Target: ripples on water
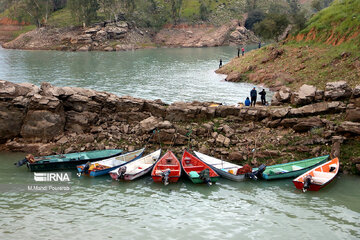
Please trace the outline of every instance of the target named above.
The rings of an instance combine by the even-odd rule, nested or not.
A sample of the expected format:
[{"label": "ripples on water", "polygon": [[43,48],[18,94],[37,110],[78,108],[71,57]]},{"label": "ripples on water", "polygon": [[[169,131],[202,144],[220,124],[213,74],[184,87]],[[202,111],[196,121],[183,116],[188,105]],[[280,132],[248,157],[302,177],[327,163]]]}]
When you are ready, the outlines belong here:
[{"label": "ripples on water", "polygon": [[[49,82],[56,86],[72,86],[89,88],[95,90],[112,92],[120,96],[127,95],[148,99],[161,99],[165,102],[170,103],[176,101],[215,101],[227,104],[235,104],[245,99],[254,85],[246,83],[234,83],[222,81],[225,77],[214,72],[218,67],[220,58],[223,59],[224,64],[236,55],[237,51],[235,47],[219,47],[217,48],[151,49],[123,52],[74,52],[38,51],[0,50],[0,79],[16,82],[29,82],[39,85],[44,81]],[[247,51],[257,46],[249,44]],[[269,92],[267,101],[271,101],[271,97]]]},{"label": "ripples on water", "polygon": [[[178,183],[165,186],[154,183],[149,176],[130,182],[115,182],[108,177],[92,178],[76,178],[74,171],[71,185],[73,191],[65,193],[57,193],[1,192],[0,197],[0,239],[109,239],[275,239],[360,239],[360,189],[355,187],[360,177],[340,175],[335,182],[319,192],[308,192],[304,194],[296,189],[290,180],[273,181],[269,182],[253,181],[238,183],[222,179],[217,184],[210,187],[203,185],[195,185],[185,178]],[[24,168],[15,168],[11,163],[24,156],[20,154],[1,154],[0,184],[9,183],[13,184],[28,183],[33,184],[33,174]]]}]

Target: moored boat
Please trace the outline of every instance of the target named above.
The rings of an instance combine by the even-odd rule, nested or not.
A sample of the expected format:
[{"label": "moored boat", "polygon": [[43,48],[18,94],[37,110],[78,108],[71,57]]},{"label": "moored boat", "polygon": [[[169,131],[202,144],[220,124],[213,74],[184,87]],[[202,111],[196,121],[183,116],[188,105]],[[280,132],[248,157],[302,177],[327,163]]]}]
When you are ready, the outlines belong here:
[{"label": "moored boat", "polygon": [[126,180],[128,181],[133,180],[142,176],[150,172],[153,167],[158,159],[160,158],[161,150],[161,149],[158,150],[148,155],[143,157],[127,163],[109,172],[110,176],[115,180]]},{"label": "moored boat", "polygon": [[204,154],[199,152],[194,151],[195,155],[213,169],[217,173],[222,177],[226,178],[233,181],[243,181],[246,177],[246,175],[252,172],[252,168],[245,167],[235,164],[218,159]]},{"label": "moored boat", "polygon": [[317,191],[324,187],[334,180],[334,179],[338,173],[339,169],[339,158],[335,158],[331,160],[306,172],[295,179],[293,181],[294,184],[297,189],[302,189],[304,192],[308,190],[311,191]]},{"label": "moored boat", "polygon": [[127,153],[114,157],[99,161],[93,162],[89,162],[85,164],[79,165],[77,167],[79,177],[81,175],[86,175],[94,177],[104,175],[126,163],[139,158],[143,153],[145,149],[146,148],[143,148],[138,150]]},{"label": "moored boat", "polygon": [[314,158],[297,161],[287,163],[268,166],[267,166],[265,170],[262,174],[262,178],[268,180],[278,179],[283,178],[289,178],[296,177],[302,174],[316,166],[317,166],[325,162],[329,157],[329,155],[324,155],[326,156],[322,156]]},{"label": "moored boat", "polygon": [[153,169],[152,170],[151,175],[154,182],[162,182],[166,185],[170,182],[177,182],[181,175],[181,168],[180,163],[174,154],[170,151],[169,151],[164,154],[164,156],[158,161],[157,161]]},{"label": "moored boat", "polygon": [[216,182],[219,179],[219,175],[210,167],[205,163],[185,150],[182,157],[181,164],[183,170],[193,183],[206,183],[209,185]]},{"label": "moored boat", "polygon": [[18,162],[16,166],[20,166],[26,163],[28,167],[31,171],[47,171],[54,170],[77,169],[76,165],[84,164],[88,162],[92,162],[101,160],[117,156],[121,154],[123,150],[117,149],[111,149],[107,150],[99,150],[83,152],[73,153],[54,155],[39,157],[35,157],[30,154],[26,156],[26,158]]}]

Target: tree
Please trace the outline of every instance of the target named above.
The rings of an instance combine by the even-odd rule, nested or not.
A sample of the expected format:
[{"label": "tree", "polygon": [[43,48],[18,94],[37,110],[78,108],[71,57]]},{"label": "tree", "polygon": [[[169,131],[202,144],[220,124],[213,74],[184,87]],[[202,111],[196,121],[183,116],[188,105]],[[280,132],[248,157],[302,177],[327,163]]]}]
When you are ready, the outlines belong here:
[{"label": "tree", "polygon": [[314,0],[311,2],[311,6],[315,12],[317,12],[323,9],[324,8],[328,7],[333,1],[334,0]]},{"label": "tree", "polygon": [[248,12],[253,10],[257,9],[258,5],[257,7],[258,3],[258,0],[246,0],[246,8]]},{"label": "tree", "polygon": [[261,37],[266,40],[274,39],[278,42],[278,37],[282,34],[288,25],[289,21],[286,15],[280,14],[268,14],[264,20],[255,24],[254,29],[255,33]]},{"label": "tree", "polygon": [[203,21],[207,21],[208,19],[208,17],[210,12],[207,4],[202,0],[200,2],[200,6],[199,11],[200,19]]},{"label": "tree", "polygon": [[252,29],[254,24],[258,22],[260,22],[265,18],[265,14],[260,10],[257,9],[257,10],[250,11],[248,14],[248,17],[245,22],[245,27],[248,29]]},{"label": "tree", "polygon": [[44,22],[46,24],[49,15],[53,10],[53,1],[51,0],[22,0],[26,12],[31,18],[32,22],[38,27],[41,27]]},{"label": "tree", "polygon": [[98,0],[69,0],[68,2],[68,6],[70,9],[74,18],[83,24],[84,27],[90,24],[93,19],[94,21],[97,17],[97,10],[99,9],[99,5],[97,1]]},{"label": "tree", "polygon": [[171,6],[171,12],[172,18],[174,22],[175,26],[177,24],[178,20],[180,17],[180,12],[182,4],[182,0],[170,0]]}]

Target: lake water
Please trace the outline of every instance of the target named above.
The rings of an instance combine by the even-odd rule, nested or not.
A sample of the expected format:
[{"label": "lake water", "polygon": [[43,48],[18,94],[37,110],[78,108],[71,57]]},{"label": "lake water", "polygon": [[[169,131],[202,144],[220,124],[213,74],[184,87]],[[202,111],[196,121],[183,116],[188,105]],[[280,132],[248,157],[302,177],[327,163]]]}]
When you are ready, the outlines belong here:
[{"label": "lake water", "polygon": [[181,179],[178,183],[165,186],[153,182],[149,175],[132,182],[115,182],[108,176],[96,178],[82,177],[78,179],[73,171],[70,183],[71,190],[67,192],[32,192],[15,190],[29,184],[35,184],[33,173],[29,172],[26,167],[16,168],[12,163],[24,157],[24,154],[10,153],[1,153],[0,158],[0,239],[203,239],[360,239],[360,198],[359,177],[339,175],[335,181],[320,191],[303,193],[295,188],[290,179],[269,182],[261,181],[232,182],[221,178],[214,186],[192,184],[188,179]]},{"label": "lake water", "polygon": [[[0,79],[15,82],[30,82],[39,86],[44,81],[49,82],[56,86],[72,86],[89,88],[95,90],[112,92],[120,96],[127,95],[153,100],[160,99],[168,103],[179,101],[215,101],[227,104],[235,104],[239,102],[243,102],[254,85],[247,83],[234,83],[222,81],[226,78],[213,72],[218,68],[220,58],[226,63],[238,53],[235,47],[218,47],[216,48],[190,48],[148,49],[124,52],[71,52],[49,51],[25,51],[0,49]],[[256,45],[248,45],[246,51],[256,48]],[[268,92],[268,102],[272,95]]]}]

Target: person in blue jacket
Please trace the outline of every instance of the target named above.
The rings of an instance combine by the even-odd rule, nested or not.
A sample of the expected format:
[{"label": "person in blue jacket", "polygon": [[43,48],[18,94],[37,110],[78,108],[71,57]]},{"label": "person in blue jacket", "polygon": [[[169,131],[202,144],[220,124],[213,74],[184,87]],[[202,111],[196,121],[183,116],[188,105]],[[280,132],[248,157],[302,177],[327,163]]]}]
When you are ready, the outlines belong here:
[{"label": "person in blue jacket", "polygon": [[245,106],[250,106],[250,100],[248,96],[245,101]]}]

